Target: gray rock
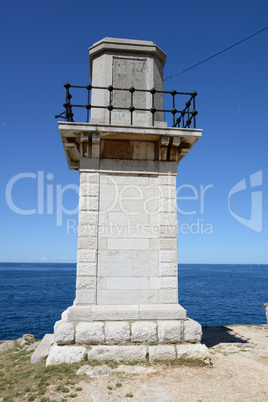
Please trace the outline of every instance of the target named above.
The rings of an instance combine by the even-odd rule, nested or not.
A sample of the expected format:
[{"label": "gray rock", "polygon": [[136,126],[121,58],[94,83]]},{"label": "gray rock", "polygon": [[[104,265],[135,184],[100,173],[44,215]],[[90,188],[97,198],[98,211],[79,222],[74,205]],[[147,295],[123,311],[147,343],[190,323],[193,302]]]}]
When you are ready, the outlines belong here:
[{"label": "gray rock", "polygon": [[41,342],[42,341],[38,341],[34,342],[34,343],[30,345],[25,348],[26,351],[33,351],[38,347]]},{"label": "gray rock", "polygon": [[152,373],[156,371],[153,367],[146,367],[137,365],[133,366],[132,366],[121,365],[111,371],[114,372],[122,372],[132,374],[143,374]]},{"label": "gray rock", "polygon": [[7,340],[5,341],[1,341],[0,344],[0,354],[4,353],[15,348],[17,347],[15,346],[17,346],[15,341],[13,340]]},{"label": "gray rock", "polygon": [[92,378],[101,378],[108,377],[110,374],[112,370],[109,366],[105,365],[103,365],[92,367],[88,365],[83,365],[85,366],[80,367],[76,374],[78,375],[81,374],[85,374],[91,377]]},{"label": "gray rock", "polygon": [[16,340],[17,344],[22,347],[26,345],[28,345],[34,343],[36,340],[34,336],[35,335],[29,334],[24,334],[22,337]]}]

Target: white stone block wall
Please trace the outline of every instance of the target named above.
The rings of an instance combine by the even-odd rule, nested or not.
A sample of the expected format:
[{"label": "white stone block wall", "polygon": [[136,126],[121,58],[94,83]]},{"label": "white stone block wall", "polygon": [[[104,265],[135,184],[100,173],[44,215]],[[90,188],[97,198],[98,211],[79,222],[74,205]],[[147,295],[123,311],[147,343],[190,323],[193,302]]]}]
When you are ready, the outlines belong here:
[{"label": "white stone block wall", "polygon": [[[202,329],[200,324],[195,321],[190,319],[182,320],[145,320],[140,320],[128,321],[124,320],[118,321],[84,321],[80,320],[72,323],[64,320],[56,322],[54,329],[55,341],[58,345],[70,345],[74,343],[80,345],[85,345],[104,344],[108,345],[119,344],[159,344],[200,343],[202,336]],[[82,314],[79,319],[83,319]]]},{"label": "white stone block wall", "polygon": [[[176,177],[171,175],[115,174],[100,174],[100,223],[98,231],[99,243],[103,247],[98,249],[98,277],[103,279],[97,290],[97,304],[143,304],[178,303],[177,260]],[[161,230],[164,234],[162,237]]]},{"label": "white stone block wall", "polygon": [[86,171],[80,174],[79,228],[78,233],[77,276],[76,305],[91,304],[112,305],[170,304],[178,304],[177,264],[177,227],[176,204],[176,176],[168,174],[155,175],[137,174],[97,173]]},{"label": "white stone block wall", "polygon": [[81,172],[80,175],[80,187],[79,210],[78,246],[77,257],[77,270],[76,293],[76,297],[74,304],[82,305],[91,304],[96,304],[97,294],[96,295],[97,269],[98,232],[99,188],[99,173]]}]

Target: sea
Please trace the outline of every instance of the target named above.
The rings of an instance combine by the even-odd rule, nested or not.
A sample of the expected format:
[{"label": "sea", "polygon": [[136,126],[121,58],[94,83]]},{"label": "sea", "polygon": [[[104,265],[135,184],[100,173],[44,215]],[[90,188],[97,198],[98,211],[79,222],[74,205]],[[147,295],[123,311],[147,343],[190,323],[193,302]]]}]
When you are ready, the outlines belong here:
[{"label": "sea", "polygon": [[[233,324],[265,324],[266,320],[263,303],[268,302],[268,265],[258,265],[188,264],[179,264],[178,276],[179,286],[179,302],[187,311],[187,315],[201,323],[203,327],[210,326],[227,326]],[[40,339],[47,333],[53,333],[54,323],[59,320],[63,311],[74,303],[75,294],[76,264],[40,263],[0,263],[0,340],[11,339],[16,339],[27,333],[34,334],[36,338]]]}]

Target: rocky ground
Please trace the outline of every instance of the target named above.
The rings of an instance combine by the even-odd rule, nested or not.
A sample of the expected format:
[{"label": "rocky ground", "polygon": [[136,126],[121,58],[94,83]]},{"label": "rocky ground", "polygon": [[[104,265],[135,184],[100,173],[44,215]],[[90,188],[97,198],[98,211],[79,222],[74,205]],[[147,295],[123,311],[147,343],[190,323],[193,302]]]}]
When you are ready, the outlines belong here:
[{"label": "rocky ground", "polygon": [[[167,362],[129,365],[112,363],[99,365],[86,362],[67,367],[64,365],[45,368],[44,362],[33,365],[29,362],[32,351],[37,344],[30,341],[12,348],[12,342],[0,344],[0,350],[7,349],[0,355],[1,363],[0,380],[3,380],[0,393],[2,400],[24,401],[31,400],[46,402],[53,400],[62,402],[72,400],[79,401],[140,401],[144,402],[185,401],[263,401],[268,400],[268,326],[248,326],[238,325],[226,327],[212,327],[203,329],[203,343],[209,347],[211,360],[211,364],[191,362]],[[26,381],[20,379],[19,375],[24,376]],[[23,339],[18,342],[23,343]]]}]

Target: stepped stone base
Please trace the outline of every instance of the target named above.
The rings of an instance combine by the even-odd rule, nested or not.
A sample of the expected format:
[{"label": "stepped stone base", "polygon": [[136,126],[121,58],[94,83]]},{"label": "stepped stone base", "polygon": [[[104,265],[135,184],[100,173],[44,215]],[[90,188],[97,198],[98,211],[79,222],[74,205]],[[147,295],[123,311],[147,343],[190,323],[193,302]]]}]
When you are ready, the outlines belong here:
[{"label": "stepped stone base", "polygon": [[198,358],[205,359],[207,355],[206,347],[200,344],[202,336],[202,328],[200,324],[186,316],[186,310],[179,305],[165,305],[109,306],[94,305],[90,306],[73,306],[67,309],[62,315],[62,319],[55,324],[54,331],[55,342],[50,350],[46,365],[62,363],[70,363],[80,361],[87,356],[89,360],[112,360],[119,361],[124,360],[128,361],[141,360],[160,360],[186,358]]}]

